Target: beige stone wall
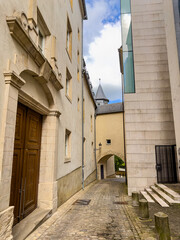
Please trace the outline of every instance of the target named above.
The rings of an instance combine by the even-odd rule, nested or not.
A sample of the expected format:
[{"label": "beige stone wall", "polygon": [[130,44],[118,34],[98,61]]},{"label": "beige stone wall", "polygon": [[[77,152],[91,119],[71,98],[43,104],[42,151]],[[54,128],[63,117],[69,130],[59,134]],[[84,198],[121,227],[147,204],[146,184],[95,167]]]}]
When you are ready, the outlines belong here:
[{"label": "beige stone wall", "polygon": [[[101,158],[107,157],[107,159],[106,160],[113,155],[116,155],[124,159],[124,147],[123,126],[123,113],[112,113],[110,114],[97,115],[96,118],[96,148],[98,149],[99,147],[99,142],[100,144],[101,142],[102,146],[100,150],[96,150],[97,162],[104,159]],[[111,143],[109,146],[106,142],[106,139],[111,139]]]},{"label": "beige stone wall", "polygon": [[115,174],[115,165],[114,156],[110,157],[107,161],[107,164],[106,169],[107,167],[106,173],[107,171],[107,177],[110,176],[111,176]]},{"label": "beige stone wall", "polygon": [[176,143],[175,138],[170,87],[168,62],[165,25],[163,10],[163,0],[150,0],[148,1],[138,0],[131,1],[132,7],[132,26],[133,40],[134,56],[135,78],[135,83],[136,93],[132,94],[125,94],[125,121],[126,143],[127,170],[128,182],[128,193],[130,194],[135,190],[140,190],[155,183],[157,179],[155,166],[156,162],[155,157],[155,145],[171,145]]},{"label": "beige stone wall", "polygon": [[96,170],[94,171],[88,176],[87,177],[85,181],[84,185],[87,186],[91,183],[96,180]]},{"label": "beige stone wall", "polygon": [[57,188],[58,202],[57,206],[59,206],[61,205],[72,196],[82,188],[82,168],[77,168],[79,169],[76,169],[64,177],[60,178],[57,183]]},{"label": "beige stone wall", "polygon": [[[179,43],[180,38],[179,29],[180,29],[179,24],[179,22],[178,1],[174,0],[172,3],[172,1],[164,0],[163,11],[164,9],[164,15],[166,27],[166,41],[167,47],[168,63],[170,80],[170,84],[172,99],[173,115],[174,119],[175,135],[176,139],[177,157],[176,168],[177,166],[177,174],[178,180],[180,183],[180,123],[180,114],[179,110],[180,102],[180,80],[179,61],[178,54],[180,57],[180,51],[178,51],[180,42]],[[175,21],[173,16],[173,15],[175,15]],[[174,11],[173,8],[173,2],[174,4]]]}]

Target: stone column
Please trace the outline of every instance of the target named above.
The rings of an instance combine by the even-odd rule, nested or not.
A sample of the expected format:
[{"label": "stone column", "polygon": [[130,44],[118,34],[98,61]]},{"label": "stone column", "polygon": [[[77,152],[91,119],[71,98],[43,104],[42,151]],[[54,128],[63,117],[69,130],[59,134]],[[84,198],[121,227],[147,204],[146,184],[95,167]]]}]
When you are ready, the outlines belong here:
[{"label": "stone column", "polygon": [[[18,76],[15,72],[5,72],[4,74],[6,87],[5,85],[4,106],[2,116],[2,120],[0,144],[0,221],[1,225],[0,236],[3,239],[11,239],[11,230],[13,222],[13,208],[9,207],[10,197],[11,179],[13,159],[14,143],[15,129],[16,121],[16,117],[18,98],[18,91],[26,82]],[[7,230],[6,234],[3,229]]]},{"label": "stone column", "polygon": [[51,112],[48,116],[44,116],[43,119],[42,133],[41,146],[40,167],[39,187],[38,198],[38,206],[42,208],[48,209],[52,209],[54,212],[57,208],[57,188],[56,173],[57,169],[58,141],[59,120],[60,112],[56,111],[51,111]]}]

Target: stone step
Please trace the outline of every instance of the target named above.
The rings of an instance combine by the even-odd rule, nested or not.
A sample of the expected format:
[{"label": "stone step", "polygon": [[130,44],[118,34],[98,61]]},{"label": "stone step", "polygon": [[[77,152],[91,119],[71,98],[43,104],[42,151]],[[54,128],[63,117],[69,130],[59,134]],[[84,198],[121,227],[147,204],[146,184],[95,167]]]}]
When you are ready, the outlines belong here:
[{"label": "stone step", "polygon": [[151,186],[151,189],[161,198],[168,204],[171,205],[180,203],[180,202],[176,201],[170,197],[164,192],[160,190],[160,189],[155,186]]},{"label": "stone step", "polygon": [[154,203],[154,201],[146,191],[140,191],[140,192],[145,199],[150,203]]},{"label": "stone step", "polygon": [[36,208],[34,211],[19,223],[14,226],[13,229],[13,239],[16,240],[23,240],[34,231],[49,218],[52,214],[52,210],[48,209],[46,209]]},{"label": "stone step", "polygon": [[164,192],[168,195],[173,199],[176,201],[180,201],[180,194],[177,193],[169,188],[163,184],[156,184],[154,185],[160,189],[160,190]]},{"label": "stone step", "polygon": [[163,200],[154,192],[153,193],[152,189],[148,188],[145,189],[146,191],[153,199],[154,200],[163,207],[169,207],[169,205]]}]

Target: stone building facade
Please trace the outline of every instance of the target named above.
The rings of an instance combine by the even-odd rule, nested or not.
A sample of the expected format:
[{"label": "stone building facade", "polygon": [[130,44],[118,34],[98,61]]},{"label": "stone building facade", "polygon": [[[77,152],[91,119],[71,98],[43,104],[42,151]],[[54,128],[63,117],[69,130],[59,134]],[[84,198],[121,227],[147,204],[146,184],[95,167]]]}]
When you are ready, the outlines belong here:
[{"label": "stone building facade", "polygon": [[97,104],[96,113],[96,151],[97,171],[97,175],[98,179],[102,179],[116,175],[115,174],[115,164],[114,157],[115,155],[119,157],[125,162],[124,155],[124,119],[123,121],[124,113],[123,104],[121,103],[108,104],[109,101],[105,95],[101,84],[100,82],[96,93],[95,98]]},{"label": "stone building facade", "polygon": [[176,14],[174,16],[173,4],[178,5],[178,1],[166,0],[135,0],[127,1],[121,0],[122,45],[121,58],[123,61],[123,69],[124,87],[125,133],[128,186],[128,190],[129,194],[136,190],[141,190],[155,183],[175,182],[180,181],[179,160],[180,162],[180,114],[179,110],[180,102],[180,82],[179,73],[178,44],[179,34],[177,26],[179,23],[179,8],[175,9]]},{"label": "stone building facade", "polygon": [[[93,122],[95,109],[94,101],[90,93],[87,79],[82,77],[83,64],[82,53],[83,20],[87,18],[85,0],[50,1],[46,0],[10,0],[5,2],[0,1],[0,27],[1,31],[0,44],[1,63],[0,68],[0,220],[1,224],[0,235],[1,239],[12,239],[11,231],[13,222],[16,224],[25,218],[36,208],[47,209],[52,212],[82,187],[83,137],[82,118],[83,113],[82,104],[84,99],[86,104],[85,108],[86,112],[85,123]],[[92,146],[86,156],[85,174],[83,180],[87,184],[95,179],[95,163]],[[91,133],[85,133],[86,142],[90,143],[94,142],[93,138],[94,124]]]}]

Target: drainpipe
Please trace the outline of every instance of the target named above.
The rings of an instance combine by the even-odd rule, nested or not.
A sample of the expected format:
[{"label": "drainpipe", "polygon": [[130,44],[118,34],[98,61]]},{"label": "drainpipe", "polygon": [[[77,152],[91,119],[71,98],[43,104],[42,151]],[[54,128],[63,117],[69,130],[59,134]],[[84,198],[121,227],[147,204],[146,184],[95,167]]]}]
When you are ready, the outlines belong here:
[{"label": "drainpipe", "polygon": [[83,80],[84,82],[84,69],[82,75],[82,188],[84,191],[84,91],[83,89],[84,85]]},{"label": "drainpipe", "polygon": [[98,179],[97,172],[97,167],[96,154],[96,112],[94,115],[94,156],[95,162],[96,176],[96,181]]},{"label": "drainpipe", "polygon": [[82,22],[82,29],[81,40],[82,44],[81,44],[82,60],[82,74],[81,72],[82,80],[82,188],[84,191],[84,121],[83,116],[84,116],[83,112],[84,114],[83,108],[84,110],[84,85],[85,69],[83,57],[83,20]]}]

